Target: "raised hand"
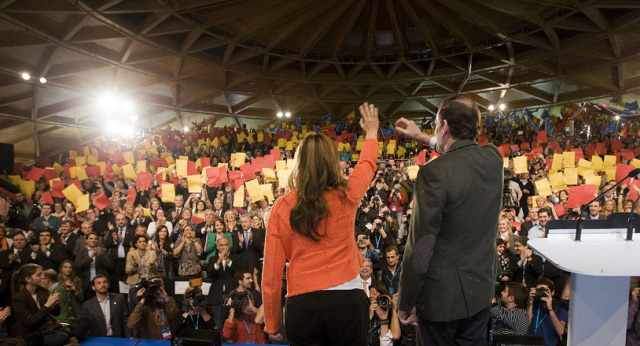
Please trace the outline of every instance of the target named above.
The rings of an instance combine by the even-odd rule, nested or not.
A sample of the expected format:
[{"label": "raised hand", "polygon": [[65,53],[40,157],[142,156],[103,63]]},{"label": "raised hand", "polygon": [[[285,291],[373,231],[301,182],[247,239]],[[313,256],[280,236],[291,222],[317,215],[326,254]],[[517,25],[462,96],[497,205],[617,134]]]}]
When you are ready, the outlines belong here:
[{"label": "raised hand", "polygon": [[370,138],[377,139],[377,134],[379,127],[378,108],[374,105],[366,102],[359,107],[361,115],[360,124],[361,128],[366,131],[366,138]]}]

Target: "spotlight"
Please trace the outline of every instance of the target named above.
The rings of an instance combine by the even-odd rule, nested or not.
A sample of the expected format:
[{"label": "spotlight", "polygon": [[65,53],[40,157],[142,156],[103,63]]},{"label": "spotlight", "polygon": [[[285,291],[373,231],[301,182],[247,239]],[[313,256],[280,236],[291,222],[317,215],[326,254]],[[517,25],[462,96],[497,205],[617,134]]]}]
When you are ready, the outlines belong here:
[{"label": "spotlight", "polygon": [[24,72],[21,74],[21,78],[26,81],[30,80],[31,77],[29,73]]},{"label": "spotlight", "polygon": [[494,111],[495,109],[495,107],[492,103],[491,106],[490,104],[488,108],[489,110],[490,111]]},{"label": "spotlight", "polygon": [[40,77],[39,79],[40,83],[44,84],[47,83],[47,79],[44,77]]},{"label": "spotlight", "polygon": [[123,127],[122,125],[120,130],[122,134],[122,136],[127,137],[129,137],[133,135],[133,130],[130,126],[124,125]]},{"label": "spotlight", "polygon": [[505,109],[506,107],[507,106],[503,103],[499,105],[499,108],[501,111]]},{"label": "spotlight", "polygon": [[189,130],[189,128],[185,126],[184,129],[183,127],[184,132],[188,132]]},{"label": "spotlight", "polygon": [[117,105],[117,100],[115,96],[111,94],[103,94],[98,100],[98,105],[101,111],[106,112],[110,111],[115,106],[113,105]]},{"label": "spotlight", "polygon": [[123,100],[122,107],[123,111],[128,112],[128,113],[133,112],[134,108],[132,101],[126,100],[124,102]]},{"label": "spotlight", "polygon": [[133,122],[134,122],[138,120],[138,116],[136,115],[131,115],[130,117],[129,115],[129,120]]},{"label": "spotlight", "polygon": [[620,120],[620,116],[616,115],[615,118],[616,121],[619,121]]},{"label": "spotlight", "polygon": [[277,111],[277,116],[278,118],[282,118],[284,114],[282,113],[284,112],[279,111],[278,113]]},{"label": "spotlight", "polygon": [[285,114],[286,115],[284,116],[288,118],[291,117],[291,113],[287,111]]}]

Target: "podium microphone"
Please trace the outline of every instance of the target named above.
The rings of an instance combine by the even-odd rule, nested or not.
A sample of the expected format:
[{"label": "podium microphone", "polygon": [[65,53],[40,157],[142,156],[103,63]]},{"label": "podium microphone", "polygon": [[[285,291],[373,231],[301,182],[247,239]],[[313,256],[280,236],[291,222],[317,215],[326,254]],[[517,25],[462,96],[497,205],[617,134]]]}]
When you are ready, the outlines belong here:
[{"label": "podium microphone", "polygon": [[603,196],[611,190],[615,188],[627,179],[630,178],[634,178],[640,174],[640,168],[635,168],[626,176],[615,184],[597,196],[581,208],[578,220],[577,220],[575,237],[575,241],[581,241],[581,236],[583,228],[583,222],[582,215],[586,209],[593,202]]}]

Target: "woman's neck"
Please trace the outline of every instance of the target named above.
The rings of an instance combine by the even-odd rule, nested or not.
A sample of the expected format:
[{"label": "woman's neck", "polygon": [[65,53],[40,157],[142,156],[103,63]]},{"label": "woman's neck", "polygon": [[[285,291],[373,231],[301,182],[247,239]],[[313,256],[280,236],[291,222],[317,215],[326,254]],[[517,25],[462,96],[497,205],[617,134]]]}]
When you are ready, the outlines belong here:
[{"label": "woman's neck", "polygon": [[28,283],[27,283],[25,287],[29,292],[32,295],[36,294],[37,288],[38,286]]}]

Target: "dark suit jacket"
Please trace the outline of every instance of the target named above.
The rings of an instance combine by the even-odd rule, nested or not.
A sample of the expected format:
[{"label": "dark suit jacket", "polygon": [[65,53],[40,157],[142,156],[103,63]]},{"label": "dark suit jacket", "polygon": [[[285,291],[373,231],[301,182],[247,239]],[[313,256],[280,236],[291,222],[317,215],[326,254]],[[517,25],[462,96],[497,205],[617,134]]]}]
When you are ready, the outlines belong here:
[{"label": "dark suit jacket", "polygon": [[494,279],[500,269],[497,265],[495,239],[501,205],[503,180],[503,159],[494,145],[479,146],[474,140],[456,140],[443,155],[420,168],[414,188],[414,207],[404,255],[399,288],[399,310],[410,311],[415,305],[418,316],[431,321],[449,321],[471,317],[488,306],[494,291]]},{"label": "dark suit jacket", "polygon": [[60,305],[56,304],[49,308],[45,307],[46,302],[49,294],[48,290],[39,287],[36,293],[40,307],[40,309],[25,287],[16,293],[13,297],[11,307],[13,317],[12,336],[24,336],[36,331],[45,332],[49,333],[61,327],[52,316],[59,315],[60,311]]},{"label": "dark suit jacket", "polygon": [[22,265],[29,263],[33,263],[33,260],[31,256],[32,251],[30,247],[26,246],[19,254],[20,262],[10,262],[8,256],[14,252],[14,248],[13,246],[6,250],[0,252],[0,268],[2,269],[2,273],[0,274],[0,278],[2,281],[0,284],[0,294],[7,294],[11,291],[10,287],[11,277],[14,271],[18,270]]},{"label": "dark suit jacket", "polygon": [[36,258],[34,262],[42,266],[44,270],[49,269],[53,269],[57,272],[61,263],[66,260],[71,258],[62,245],[58,244],[51,244],[49,247],[50,256],[46,256],[46,251],[42,251],[42,249],[36,253]]},{"label": "dark suit jacket", "polygon": [[227,295],[238,286],[233,277],[235,273],[239,268],[239,260],[238,256],[231,253],[229,257],[232,262],[230,267],[228,266],[224,268],[215,269],[215,263],[219,260],[219,255],[216,255],[210,259],[206,270],[207,272],[207,277],[212,280],[211,286],[209,292],[209,300],[212,305],[222,305],[222,297]]},{"label": "dark suit jacket", "polygon": [[[74,266],[79,274],[83,286],[83,290],[87,290],[90,284],[90,269],[93,259],[89,257],[88,249],[86,247],[81,251],[77,252],[76,258],[74,262]],[[100,255],[95,257],[95,263],[96,275],[101,275],[109,276],[108,271],[112,264],[109,257],[109,252],[105,248],[101,248]]]},{"label": "dark suit jacket", "polygon": [[251,239],[247,248],[244,247],[244,242],[240,242],[238,234],[244,230],[239,230],[233,233],[233,247],[231,252],[239,255],[240,264],[240,268],[246,269],[252,272],[255,267],[261,269],[260,259],[263,257],[265,240],[265,234],[264,230],[250,228],[253,233],[252,241]]},{"label": "dark suit jacket", "polygon": [[104,247],[108,249],[113,249],[110,251],[111,255],[111,260],[117,259],[117,249],[122,242],[123,246],[125,251],[125,258],[128,253],[135,234],[135,228],[127,226],[125,230],[125,235],[122,241],[114,242],[113,234],[118,234],[118,227],[113,226],[114,228],[108,232],[105,238],[103,243]]},{"label": "dark suit jacket", "polygon": [[[123,338],[124,337],[131,337],[132,335],[131,329],[126,328],[126,322],[129,316],[128,305],[123,295],[113,293],[109,293],[110,313],[111,318],[110,321],[113,333],[113,337]],[[86,301],[82,305],[82,315],[91,318],[91,327],[87,336],[105,337],[107,332],[106,327],[106,322],[102,310],[96,296]]]},{"label": "dark suit jacket", "polygon": [[[74,250],[76,243],[76,242],[80,237],[78,234],[71,232],[66,241],[66,245],[63,245],[65,251],[72,257],[74,256]],[[61,240],[59,244],[62,244]]]},{"label": "dark suit jacket", "polygon": [[535,286],[536,281],[538,280],[543,273],[543,261],[541,256],[532,253],[532,260],[527,262],[524,267],[519,267],[518,262],[521,258],[517,255],[510,257],[509,271],[513,274],[512,281],[522,283],[524,282],[525,286],[529,289]]}]

